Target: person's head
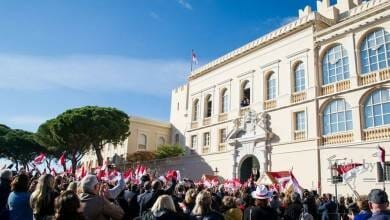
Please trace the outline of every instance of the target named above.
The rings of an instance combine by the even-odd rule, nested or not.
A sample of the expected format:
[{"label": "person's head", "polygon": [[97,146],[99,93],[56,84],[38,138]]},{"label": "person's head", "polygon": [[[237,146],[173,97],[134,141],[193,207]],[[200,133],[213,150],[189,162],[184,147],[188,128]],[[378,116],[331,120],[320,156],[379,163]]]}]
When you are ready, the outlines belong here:
[{"label": "person's head", "polygon": [[195,189],[189,189],[186,193],[185,197],[184,199],[185,203],[190,204],[195,202],[196,194]]},{"label": "person's head", "polygon": [[252,198],[255,200],[255,204],[256,206],[265,207],[268,205],[268,201],[271,195],[268,190],[266,186],[264,185],[260,185],[256,187],[256,190],[251,193]]},{"label": "person's head", "polygon": [[40,212],[40,209],[44,207],[44,204],[51,201],[51,193],[53,192],[54,186],[54,178],[52,175],[48,174],[43,174],[45,175],[40,176],[37,184],[34,191],[31,196],[30,203],[31,206],[35,211]]},{"label": "person's head", "polygon": [[78,183],[74,181],[74,182],[69,183],[68,188],[67,186],[67,190],[71,190],[75,192],[76,194],[77,192]]},{"label": "person's head", "polygon": [[59,175],[55,177],[55,185],[59,187],[62,183],[63,178],[61,178],[63,177]]},{"label": "person's head", "polygon": [[228,196],[224,196],[222,200],[222,202],[223,206],[229,209],[237,207],[236,206],[236,202],[234,197]]},{"label": "person's head", "polygon": [[225,192],[225,189],[223,184],[221,184],[220,186],[219,184],[218,191],[222,193]]},{"label": "person's head", "polygon": [[152,212],[155,213],[162,210],[169,210],[173,212],[176,212],[175,206],[171,197],[172,196],[166,195],[162,195],[158,197],[158,198],[154,204],[151,209]]},{"label": "person's head", "polygon": [[55,200],[55,218],[56,220],[69,219],[74,219],[76,218],[74,217],[78,215],[78,210],[80,207],[80,201],[77,195],[74,191],[70,190],[67,190],[59,195]]},{"label": "person's head", "polygon": [[202,190],[204,191],[200,191],[196,197],[195,204],[194,208],[192,212],[195,215],[203,215],[207,213],[211,210],[211,206],[212,200],[211,195],[208,191]]},{"label": "person's head", "polygon": [[369,205],[370,209],[373,213],[381,211],[386,210],[389,204],[388,197],[386,192],[380,189],[372,189],[368,196]]},{"label": "person's head", "polygon": [[12,171],[9,169],[3,169],[5,170],[1,170],[0,173],[0,179],[3,180],[11,181],[12,177]]},{"label": "person's head", "polygon": [[97,194],[98,194],[99,188],[99,183],[96,176],[94,175],[88,174],[81,180],[80,185],[81,188],[84,193]]},{"label": "person's head", "polygon": [[143,186],[145,190],[150,190],[151,188],[151,182],[150,181],[146,181],[146,183],[145,181]]},{"label": "person's head", "polygon": [[175,188],[175,193],[178,197],[179,196],[185,195],[185,188],[184,184],[177,184]]},{"label": "person's head", "polygon": [[15,192],[27,192],[29,188],[29,176],[23,173],[15,177],[11,184],[11,190]]},{"label": "person's head", "polygon": [[369,211],[370,209],[368,202],[368,196],[366,195],[361,195],[357,200],[357,205],[360,210],[362,210]]},{"label": "person's head", "polygon": [[162,187],[161,181],[159,180],[154,180],[152,183],[152,190],[157,191],[155,190],[160,190]]},{"label": "person's head", "polygon": [[300,203],[301,202],[301,198],[299,193],[295,192],[291,194],[291,201],[294,203]]}]

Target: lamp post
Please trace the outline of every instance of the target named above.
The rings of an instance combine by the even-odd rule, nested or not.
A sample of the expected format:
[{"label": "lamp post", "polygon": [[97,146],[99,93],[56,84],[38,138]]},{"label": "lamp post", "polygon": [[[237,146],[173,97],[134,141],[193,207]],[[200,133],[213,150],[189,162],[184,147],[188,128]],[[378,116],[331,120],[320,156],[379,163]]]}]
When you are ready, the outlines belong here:
[{"label": "lamp post", "polygon": [[214,171],[213,171],[215,176],[218,176],[219,171],[217,167],[216,166]]},{"label": "lamp post", "polygon": [[[337,184],[341,182],[343,182],[343,180],[342,176],[340,176],[338,169],[338,165],[337,161],[347,160],[345,159],[347,158],[342,158],[344,159],[331,159],[329,160],[331,172],[331,181],[335,186],[335,197],[336,209],[337,219],[339,219],[338,212],[339,206],[338,202],[337,189]],[[332,162],[332,161],[334,161],[333,165]]]}]

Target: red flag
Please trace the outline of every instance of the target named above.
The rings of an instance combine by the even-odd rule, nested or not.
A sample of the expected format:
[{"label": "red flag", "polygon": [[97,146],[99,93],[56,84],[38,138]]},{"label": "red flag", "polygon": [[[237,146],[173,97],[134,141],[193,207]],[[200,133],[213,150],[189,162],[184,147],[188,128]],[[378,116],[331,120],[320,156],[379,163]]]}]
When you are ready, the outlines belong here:
[{"label": "red flag", "polygon": [[53,169],[55,168],[51,168],[51,174],[52,176],[56,176],[57,174],[55,170]]},{"label": "red flag", "polygon": [[352,163],[344,165],[339,165],[337,169],[338,173],[343,176],[343,179],[347,181],[353,177],[355,177],[359,174],[365,171],[363,164],[359,163]]},{"label": "red flag", "polygon": [[43,163],[43,162],[46,158],[45,154],[43,153],[42,153],[34,159],[34,164],[39,164]]},{"label": "red flag", "polygon": [[378,145],[378,150],[377,155],[378,159],[382,166],[382,170],[384,168],[385,156],[385,150],[381,147]]},{"label": "red flag", "polygon": [[65,164],[65,153],[63,153],[60,157],[58,161],[58,165],[60,165],[64,166]]}]

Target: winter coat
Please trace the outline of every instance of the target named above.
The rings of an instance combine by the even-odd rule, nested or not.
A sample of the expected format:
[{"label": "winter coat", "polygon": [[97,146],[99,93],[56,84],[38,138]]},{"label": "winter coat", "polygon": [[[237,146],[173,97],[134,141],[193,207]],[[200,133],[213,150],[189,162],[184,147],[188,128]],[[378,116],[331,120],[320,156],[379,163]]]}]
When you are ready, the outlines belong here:
[{"label": "winter coat", "polygon": [[241,210],[242,209],[236,208],[233,208],[229,209],[223,213],[223,215],[225,219],[226,220],[242,220],[243,216],[243,214]]},{"label": "winter coat", "polygon": [[120,206],[116,205],[113,203],[109,202],[106,198],[92,194],[86,193],[82,193],[80,196],[81,208],[82,212],[87,220],[107,220],[111,219],[118,220],[122,219],[124,212]]}]

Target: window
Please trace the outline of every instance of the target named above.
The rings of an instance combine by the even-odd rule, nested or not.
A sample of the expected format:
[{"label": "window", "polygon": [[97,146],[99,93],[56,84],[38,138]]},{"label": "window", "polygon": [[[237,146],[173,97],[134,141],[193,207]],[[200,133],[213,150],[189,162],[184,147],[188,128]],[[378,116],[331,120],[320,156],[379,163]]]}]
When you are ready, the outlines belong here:
[{"label": "window", "polygon": [[368,97],[366,102],[364,106],[365,128],[369,128],[374,127],[390,124],[390,89],[381,89],[375,91]]},{"label": "window", "polygon": [[296,112],[295,115],[295,130],[298,131],[304,131],[305,129],[305,112],[303,111],[299,111],[301,112]]},{"label": "window", "polygon": [[362,42],[360,50],[361,60],[361,64],[362,74],[366,73],[380,69],[382,69],[390,66],[390,33],[381,28],[381,29],[375,31],[367,35]]},{"label": "window", "polygon": [[275,73],[271,73],[268,78],[267,83],[267,100],[271,100],[276,98],[276,75]]},{"label": "window", "polygon": [[224,89],[221,94],[221,113],[225,113],[228,112],[228,94],[227,89]]},{"label": "window", "polygon": [[326,106],[323,113],[323,134],[325,135],[340,132],[352,130],[352,113],[351,106],[343,99],[339,99],[334,101],[333,101]]},{"label": "window", "polygon": [[226,129],[220,129],[220,143],[225,143],[226,141],[226,136],[227,138],[226,134],[227,135],[226,133]]},{"label": "window", "polygon": [[192,135],[191,138],[191,149],[196,149],[197,147],[197,135]]},{"label": "window", "polygon": [[329,49],[324,56],[322,63],[323,84],[325,85],[328,84],[347,79],[349,78],[349,64],[347,52],[343,47],[342,45],[338,45]]},{"label": "window", "polygon": [[[378,182],[383,182],[384,180],[386,181],[390,181],[390,163],[389,161],[385,161],[384,164],[384,168],[383,170],[381,162],[377,162],[377,178]],[[384,175],[383,173],[384,170]]]},{"label": "window", "polygon": [[199,101],[197,98],[193,103],[193,121],[197,121],[199,117]]},{"label": "window", "polygon": [[147,136],[144,134],[140,134],[139,136],[138,145],[138,149],[141,149],[146,150],[147,146]]},{"label": "window", "polygon": [[179,134],[175,134],[175,144],[179,144],[180,142]]},{"label": "window", "polygon": [[211,117],[212,113],[212,97],[213,96],[209,95],[206,98],[206,104],[205,102],[206,106],[205,104],[206,107],[205,111],[206,115],[205,113],[205,118]]},{"label": "window", "polygon": [[294,73],[294,77],[295,87],[294,92],[299,92],[305,90],[305,75],[304,64],[301,62],[296,65]]},{"label": "window", "polygon": [[250,89],[250,85],[249,81],[245,81],[242,85],[242,92],[241,103],[241,107],[245,107],[249,105],[250,105],[250,100],[251,96],[250,96],[251,94]]},{"label": "window", "polygon": [[165,138],[163,137],[159,137],[158,142],[158,146],[161,146],[165,144]]},{"label": "window", "polygon": [[208,132],[204,133],[203,140],[203,146],[209,146],[210,144],[210,134],[211,133]]}]

